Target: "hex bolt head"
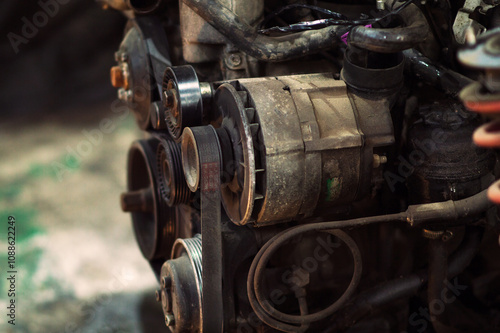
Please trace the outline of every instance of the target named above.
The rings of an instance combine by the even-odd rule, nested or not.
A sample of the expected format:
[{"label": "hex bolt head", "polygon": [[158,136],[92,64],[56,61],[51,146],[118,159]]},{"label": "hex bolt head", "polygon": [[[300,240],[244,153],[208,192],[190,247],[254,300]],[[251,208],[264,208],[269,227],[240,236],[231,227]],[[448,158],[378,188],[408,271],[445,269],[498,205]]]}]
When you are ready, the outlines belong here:
[{"label": "hex bolt head", "polygon": [[175,318],[173,314],[171,314],[169,313],[165,315],[165,322],[167,327],[170,327],[175,325]]},{"label": "hex bolt head", "polygon": [[229,67],[238,67],[242,65],[243,61],[241,55],[236,53],[235,53],[230,54],[228,58],[228,63]]}]

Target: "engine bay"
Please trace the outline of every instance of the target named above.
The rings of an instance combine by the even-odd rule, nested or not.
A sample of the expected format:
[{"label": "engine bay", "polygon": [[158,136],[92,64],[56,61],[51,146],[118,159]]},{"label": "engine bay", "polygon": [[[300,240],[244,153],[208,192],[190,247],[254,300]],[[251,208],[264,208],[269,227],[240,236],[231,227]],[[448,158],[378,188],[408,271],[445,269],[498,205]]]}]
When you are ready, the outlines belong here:
[{"label": "engine bay", "polygon": [[164,313],[167,332],[184,332],[500,332],[500,300],[499,223],[496,203],[500,204],[497,149],[500,144],[500,9],[498,0],[433,1],[363,0],[352,1],[282,0],[99,0],[103,6],[121,11],[129,19],[110,76],[119,98],[127,103],[145,137],[131,144],[127,165],[127,188],[121,197],[122,211],[130,212],[137,244],[159,282],[156,298]]}]

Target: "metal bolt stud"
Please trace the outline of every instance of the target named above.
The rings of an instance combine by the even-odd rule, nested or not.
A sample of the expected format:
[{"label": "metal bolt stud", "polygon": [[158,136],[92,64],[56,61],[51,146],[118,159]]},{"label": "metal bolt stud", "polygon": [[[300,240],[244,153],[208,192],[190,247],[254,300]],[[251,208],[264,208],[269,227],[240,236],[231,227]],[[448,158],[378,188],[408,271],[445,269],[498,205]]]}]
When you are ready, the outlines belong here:
[{"label": "metal bolt stud", "polygon": [[373,168],[377,168],[380,167],[381,164],[383,164],[387,163],[387,157],[382,155],[374,154],[373,157]]},{"label": "metal bolt stud", "polygon": [[124,212],[151,212],[154,206],[152,190],[153,189],[149,188],[144,189],[122,193],[121,198],[121,207]]},{"label": "metal bolt stud", "polygon": [[165,322],[167,327],[170,327],[175,325],[175,318],[172,313],[171,315],[170,313],[165,315]]},{"label": "metal bolt stud", "polygon": [[156,290],[155,293],[155,298],[156,302],[160,302],[162,300],[161,291],[162,290]]}]

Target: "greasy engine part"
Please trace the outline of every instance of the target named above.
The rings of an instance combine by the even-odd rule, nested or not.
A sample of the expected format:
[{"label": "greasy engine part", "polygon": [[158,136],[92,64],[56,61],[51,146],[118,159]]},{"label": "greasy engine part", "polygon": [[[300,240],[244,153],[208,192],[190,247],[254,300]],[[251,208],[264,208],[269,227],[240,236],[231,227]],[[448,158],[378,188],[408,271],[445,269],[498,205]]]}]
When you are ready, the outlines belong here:
[{"label": "greasy engine part", "polygon": [[[179,0],[180,14],[180,23],[181,33],[183,37],[183,57],[186,62],[191,63],[201,63],[214,61],[218,62],[227,44],[226,37],[217,29],[207,22],[206,18],[200,15],[187,4]],[[233,0],[220,0],[217,4],[218,7],[223,7],[231,9],[242,23],[251,26],[255,25],[262,16],[264,9],[264,0],[243,1]]]},{"label": "greasy engine part", "polygon": [[[163,185],[160,181],[157,159],[157,152],[164,143],[153,137],[146,140],[139,140],[133,143],[129,150],[127,172],[127,183],[128,191],[121,195],[121,206],[123,211],[131,213],[134,230],[137,242],[144,257],[149,260],[156,271],[164,261],[169,258],[172,246],[177,238],[190,237],[199,230],[198,213],[193,207],[184,204],[189,203],[189,197],[183,201],[177,200],[176,206],[170,208],[162,197],[165,189],[160,190]],[[176,195],[182,197],[179,191]]]},{"label": "greasy engine part", "polygon": [[[221,126],[225,135],[220,135],[220,146],[230,148],[223,150],[223,155],[229,151],[232,155],[224,166],[222,198],[226,212],[234,223],[242,225],[252,222],[259,225],[288,221],[311,216],[317,208],[346,204],[367,195],[371,191],[374,159],[374,149],[390,146],[394,142],[389,106],[390,102],[385,98],[370,100],[348,93],[345,83],[324,74],[255,79],[244,79],[221,85],[214,94],[214,107],[221,111],[224,116]],[[196,188],[199,181],[199,173],[193,163],[197,163],[187,143],[183,141],[183,167],[189,187]],[[376,115],[371,123],[367,123],[362,120],[365,114]]]},{"label": "greasy engine part", "polygon": [[186,127],[199,126],[203,124],[204,119],[209,118],[210,102],[212,95],[212,89],[209,83],[200,83],[193,67],[186,65],[187,66],[168,67],[164,75],[162,91],[162,98],[165,109],[164,117],[169,133],[176,142],[180,142],[182,132]]},{"label": "greasy engine part", "polygon": [[180,204],[189,204],[191,197],[191,193],[188,188],[182,170],[182,160],[180,144],[176,143],[168,136],[160,136],[160,143],[158,146],[156,160],[158,164],[158,177],[159,189],[162,198],[170,207],[179,205]]},{"label": "greasy engine part", "polygon": [[176,214],[175,209],[169,207],[158,198],[159,194],[157,179],[158,175],[155,158],[159,141],[153,138],[148,140],[140,140],[135,142],[130,148],[128,158],[127,178],[128,192],[122,194],[121,201],[122,210],[126,212],[131,212],[134,229],[138,244],[143,254],[147,259],[152,260],[161,257],[168,257],[173,244],[177,236],[175,233]]},{"label": "greasy engine part", "polygon": [[[122,197],[123,210],[130,211],[138,245],[162,286],[157,293],[170,332],[405,332],[500,332],[500,300],[493,291],[500,290],[497,236],[500,224],[487,194],[495,200],[492,190],[485,190],[499,170],[493,153],[471,144],[472,129],[482,125],[482,118],[468,112],[456,99],[460,89],[467,108],[491,115],[498,112],[498,49],[498,32],[462,29],[468,43],[459,53],[460,62],[484,72],[483,76],[456,65],[457,46],[453,24],[467,17],[459,7],[467,8],[469,18],[488,30],[498,25],[499,1],[488,0],[454,4],[447,1],[373,0],[340,1],[272,0],[100,0],[123,12],[130,20],[112,72],[112,82],[134,112],[148,139],[136,141],[130,149],[127,175],[128,191]],[[489,135],[491,146],[499,144],[496,122],[475,132],[475,143]],[[436,302],[451,289],[461,291],[437,311]]]},{"label": "greasy engine part", "polygon": [[492,182],[493,178],[492,171],[495,160],[493,153],[474,145],[472,141],[472,134],[475,128],[481,124],[480,119],[474,114],[467,112],[461,103],[443,100],[443,102],[421,107],[419,111],[422,118],[411,126],[408,135],[408,155],[406,160],[410,162],[411,166],[405,166],[415,169],[408,180],[408,187],[410,191],[410,202],[417,203],[425,203],[461,199],[477,193],[484,189],[484,185]]},{"label": "greasy engine part", "polygon": [[161,268],[160,283],[161,288],[158,292],[157,300],[161,302],[162,308],[164,313],[166,326],[173,332],[195,332],[201,330],[202,316],[202,294],[203,290],[202,271],[202,258],[201,235],[197,233],[193,238],[179,239],[173,244],[171,259],[166,261]]},{"label": "greasy engine part", "polygon": [[111,68],[111,77],[112,85],[118,89],[118,95],[119,99],[126,101],[129,107],[133,112],[139,127],[144,130],[150,128],[150,113],[151,103],[158,99],[161,92],[161,85],[163,81],[163,74],[166,68],[171,65],[168,53],[168,44],[160,21],[156,18],[145,18],[141,17],[129,21],[125,30],[125,36],[121,44],[119,49],[115,54],[115,59],[119,64]]}]

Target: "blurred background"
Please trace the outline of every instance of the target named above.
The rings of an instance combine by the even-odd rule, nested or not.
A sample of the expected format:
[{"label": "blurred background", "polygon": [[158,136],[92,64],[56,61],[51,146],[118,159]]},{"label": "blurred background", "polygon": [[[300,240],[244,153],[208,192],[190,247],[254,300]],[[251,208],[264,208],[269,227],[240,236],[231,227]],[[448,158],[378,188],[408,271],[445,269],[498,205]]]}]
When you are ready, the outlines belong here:
[{"label": "blurred background", "polygon": [[[154,301],[155,277],[136,245],[129,215],[120,211],[119,195],[125,189],[126,155],[131,142],[140,136],[132,114],[122,108],[115,108],[116,90],[109,84],[109,70],[114,62],[113,55],[121,41],[125,20],[118,12],[103,9],[94,0],[48,0],[32,1],[4,0],[0,3],[0,30],[3,36],[0,43],[0,106],[0,306],[0,332],[165,332],[161,309]],[[16,326],[7,324],[7,282],[6,278],[7,256],[7,218],[10,214],[16,217]]]}]

